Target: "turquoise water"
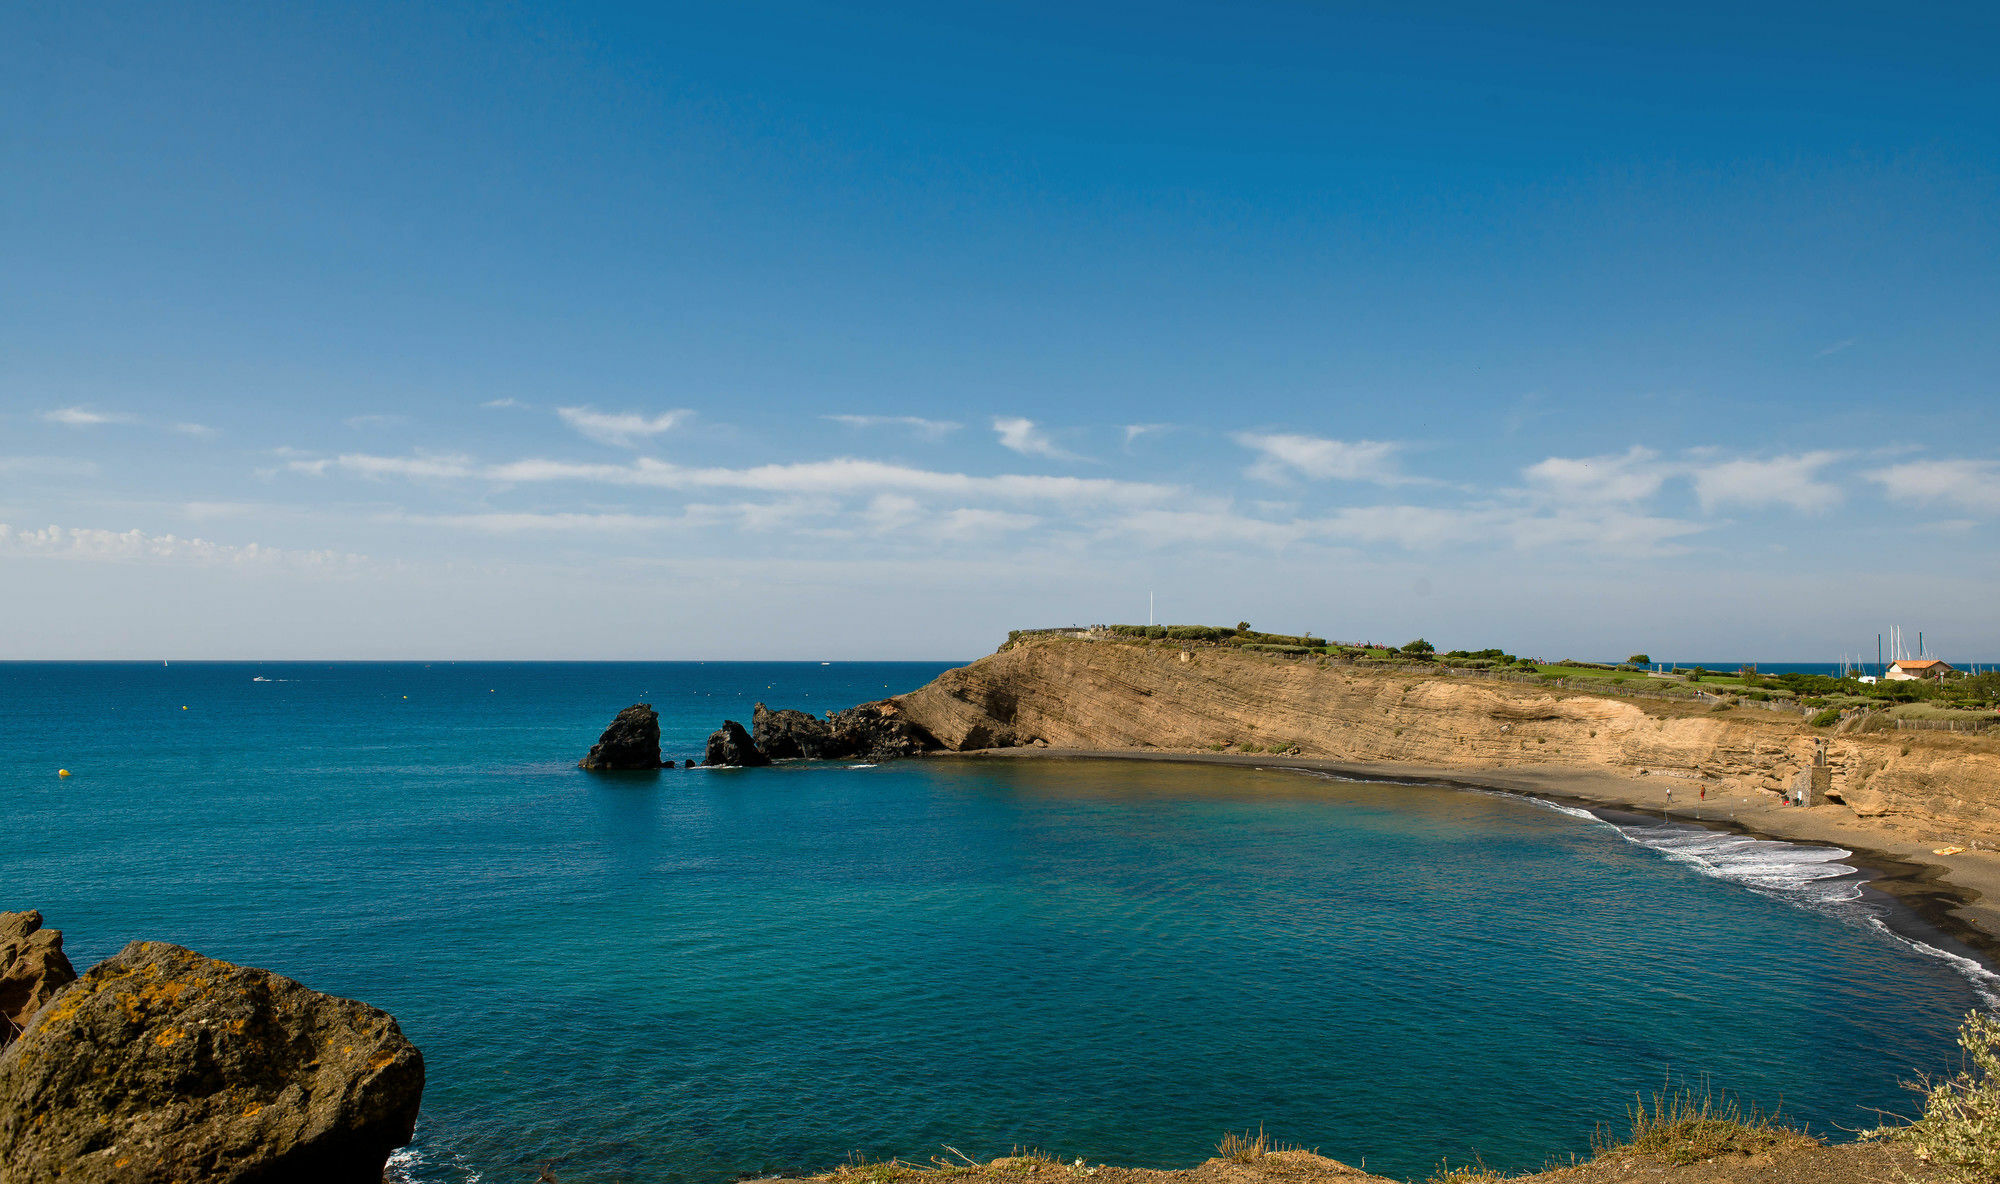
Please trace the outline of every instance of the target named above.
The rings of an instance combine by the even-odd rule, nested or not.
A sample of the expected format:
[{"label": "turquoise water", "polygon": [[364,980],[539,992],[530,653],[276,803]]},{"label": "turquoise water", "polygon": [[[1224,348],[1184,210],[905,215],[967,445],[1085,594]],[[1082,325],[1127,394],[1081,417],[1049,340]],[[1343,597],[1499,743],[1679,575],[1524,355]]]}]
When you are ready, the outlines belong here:
[{"label": "turquoise water", "polygon": [[724,714],[746,721],[752,700],[827,709],[918,686],[938,665],[50,665],[0,665],[1,907],[41,907],[83,966],[137,937],[171,940],[389,1008],[427,1055],[429,1082],[417,1146],[397,1163],[415,1181],[517,1180],[551,1160],[563,1181],[698,1181],[835,1164],[850,1153],[927,1158],[947,1143],[982,1158],[1025,1145],[1104,1162],[1180,1167],[1205,1157],[1222,1131],[1250,1126],[1394,1176],[1425,1175],[1443,1155],[1512,1170],[1587,1147],[1591,1127],[1672,1074],[1711,1082],[1826,1129],[1870,1123],[1869,1107],[1906,1105],[1897,1078],[1950,1065],[1954,1024],[1980,997],[1961,970],[1868,923],[1872,905],[1825,855],[1631,821],[1622,829],[1512,797],[1247,769],[1089,761],[915,762],[590,776],[572,766],[617,708],[644,698],[661,708],[669,755],[690,755]]}]

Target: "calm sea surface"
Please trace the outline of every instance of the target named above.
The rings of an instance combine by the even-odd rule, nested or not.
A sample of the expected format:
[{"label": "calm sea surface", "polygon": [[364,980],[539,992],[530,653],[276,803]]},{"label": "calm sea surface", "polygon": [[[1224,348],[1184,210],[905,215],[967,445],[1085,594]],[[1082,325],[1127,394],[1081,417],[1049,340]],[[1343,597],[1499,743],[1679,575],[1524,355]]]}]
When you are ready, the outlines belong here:
[{"label": "calm sea surface", "polygon": [[135,938],[170,940],[388,1008],[425,1053],[430,1076],[417,1145],[397,1163],[415,1181],[524,1180],[549,1160],[563,1181],[722,1181],[738,1173],[829,1167],[852,1153],[927,1158],[947,1143],[982,1158],[1029,1146],[1097,1161],[1176,1167],[1204,1159],[1223,1130],[1253,1127],[1386,1174],[1422,1177],[1445,1155],[1515,1170],[1588,1146],[1590,1128],[1672,1075],[1699,1078],[1828,1130],[1870,1123],[1870,1107],[1906,1106],[1897,1078],[1951,1066],[1955,1022],[1981,999],[1965,972],[1870,923],[1872,906],[1829,854],[1629,822],[1623,829],[1512,797],[1244,769],[1085,761],[796,765],[765,770],[590,776],[573,765],[618,708],[643,699],[659,707],[670,755],[689,756],[723,716],[747,722],[753,700],[824,710],[914,688],[944,667],[913,664],[438,664],[0,664],[0,908],[41,907],[84,967]]}]

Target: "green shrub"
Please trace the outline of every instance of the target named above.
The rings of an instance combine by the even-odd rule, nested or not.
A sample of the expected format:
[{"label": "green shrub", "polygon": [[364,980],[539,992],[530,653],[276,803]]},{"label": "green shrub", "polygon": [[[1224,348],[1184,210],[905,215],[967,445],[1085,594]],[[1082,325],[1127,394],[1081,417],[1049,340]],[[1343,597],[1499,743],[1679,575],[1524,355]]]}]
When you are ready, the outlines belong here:
[{"label": "green shrub", "polygon": [[1646,665],[1652,663],[1649,655],[1642,653],[1638,653],[1632,655],[1626,660],[1628,664],[1637,665]]},{"label": "green shrub", "polygon": [[1435,654],[1435,646],[1420,637],[1401,646],[1401,652],[1412,655],[1419,654]]},{"label": "green shrub", "polygon": [[1867,1131],[1863,1138],[1885,1138],[1908,1144],[1920,1160],[1960,1172],[1963,1179],[2000,1180],[2000,1019],[1972,1011],[1960,1026],[1958,1042],[1966,1065],[1959,1073],[1940,1081],[1921,1080],[1907,1085],[1925,1096],[1924,1114],[1904,1126]]},{"label": "green shrub", "polygon": [[1818,712],[1808,720],[1809,725],[1815,727],[1828,727],[1839,721],[1841,713],[1838,708],[1828,707]]}]

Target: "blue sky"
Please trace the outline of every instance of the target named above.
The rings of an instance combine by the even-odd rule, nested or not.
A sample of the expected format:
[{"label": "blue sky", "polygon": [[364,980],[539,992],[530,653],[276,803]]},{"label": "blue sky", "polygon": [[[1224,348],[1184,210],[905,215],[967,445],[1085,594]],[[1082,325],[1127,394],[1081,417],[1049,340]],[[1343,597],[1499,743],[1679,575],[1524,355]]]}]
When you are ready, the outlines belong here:
[{"label": "blue sky", "polygon": [[1143,619],[1150,590],[1163,618],[1560,655],[1835,660],[1899,623],[1951,658],[2000,658],[2000,414],[2000,18],[1990,6],[1492,5],[935,5],[752,3],[710,6],[12,6],[0,27],[0,581],[10,609],[2,657],[969,657],[1017,625]]}]

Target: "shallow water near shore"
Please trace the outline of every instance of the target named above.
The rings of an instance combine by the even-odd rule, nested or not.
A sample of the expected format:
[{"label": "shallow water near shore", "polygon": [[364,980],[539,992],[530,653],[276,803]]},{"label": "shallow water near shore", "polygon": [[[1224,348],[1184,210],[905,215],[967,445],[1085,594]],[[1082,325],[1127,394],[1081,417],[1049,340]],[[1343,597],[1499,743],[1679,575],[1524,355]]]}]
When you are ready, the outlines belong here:
[{"label": "shallow water near shore", "polygon": [[1182,1166],[1206,1157],[1223,1130],[1252,1127],[1393,1176],[1423,1176],[1444,1156],[1518,1170],[1588,1146],[1591,1127],[1673,1076],[1710,1083],[1830,1132],[1874,1123],[1872,1108],[1908,1108],[1897,1078],[1954,1065],[1953,1028],[1979,998],[1968,978],[1878,928],[1837,855],[1818,849],[1609,825],[1512,796],[1225,767],[1095,761],[941,761],[589,776],[572,765],[616,709],[643,698],[661,709],[669,756],[689,756],[723,716],[746,721],[753,700],[823,710],[913,688],[944,667],[914,664],[35,664],[0,666],[2,908],[41,907],[81,968],[135,938],[171,940],[389,1008],[425,1053],[430,1073],[418,1143],[397,1165],[413,1181],[524,1180],[550,1160],[562,1181],[702,1181],[956,1148],[983,1159],[1020,1146],[1134,1166]]}]

